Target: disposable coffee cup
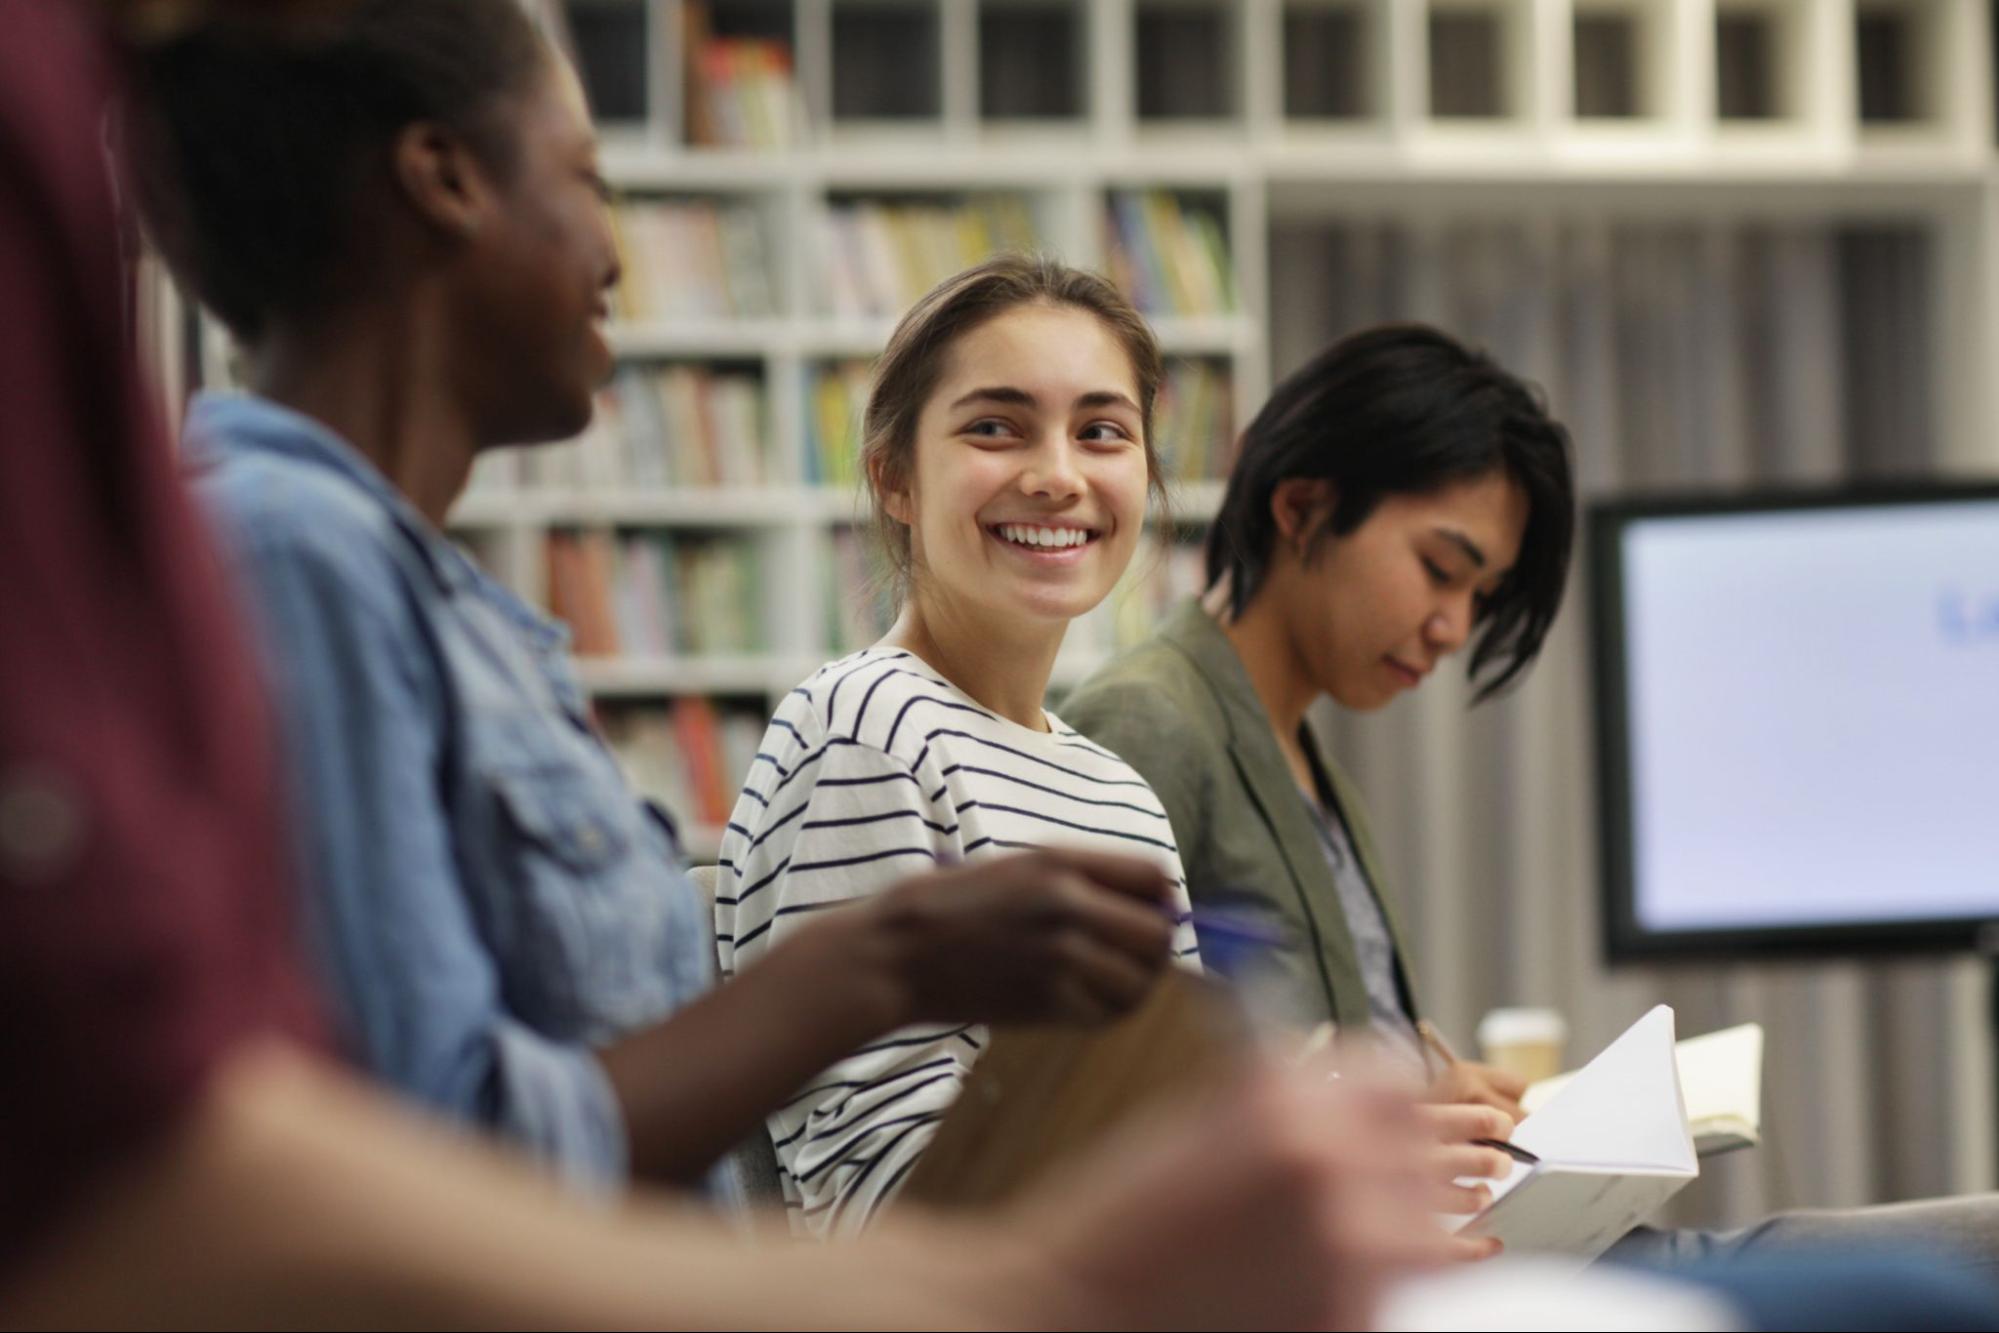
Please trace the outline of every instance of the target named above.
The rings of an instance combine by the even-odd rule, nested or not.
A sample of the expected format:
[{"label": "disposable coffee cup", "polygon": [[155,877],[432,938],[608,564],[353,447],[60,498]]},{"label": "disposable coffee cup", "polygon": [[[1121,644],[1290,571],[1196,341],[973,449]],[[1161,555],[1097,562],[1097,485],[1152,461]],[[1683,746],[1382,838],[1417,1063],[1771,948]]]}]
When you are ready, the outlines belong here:
[{"label": "disposable coffee cup", "polygon": [[1476,1035],[1484,1061],[1532,1083],[1564,1072],[1563,1053],[1568,1034],[1566,1022],[1558,1011],[1542,1008],[1503,1008],[1490,1011],[1479,1024]]}]

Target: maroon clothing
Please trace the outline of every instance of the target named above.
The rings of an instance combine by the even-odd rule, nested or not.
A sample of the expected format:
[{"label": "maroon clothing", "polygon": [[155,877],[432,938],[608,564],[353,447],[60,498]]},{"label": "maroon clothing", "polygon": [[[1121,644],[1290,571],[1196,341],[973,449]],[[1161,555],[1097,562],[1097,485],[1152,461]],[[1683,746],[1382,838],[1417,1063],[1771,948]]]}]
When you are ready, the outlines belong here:
[{"label": "maroon clothing", "polygon": [[291,935],[267,719],[203,532],[199,532],[130,359],[111,190],[101,148],[107,75],[101,51],[70,0],[0,0],[0,1273],[99,1175],[170,1125],[231,1047],[256,1033],[316,1031]]}]

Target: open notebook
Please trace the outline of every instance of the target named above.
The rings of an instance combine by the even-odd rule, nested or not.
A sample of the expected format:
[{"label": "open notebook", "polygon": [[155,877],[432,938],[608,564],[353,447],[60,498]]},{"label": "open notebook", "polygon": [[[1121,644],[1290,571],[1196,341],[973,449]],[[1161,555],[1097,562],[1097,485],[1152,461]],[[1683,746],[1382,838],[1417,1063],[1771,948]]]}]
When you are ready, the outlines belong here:
[{"label": "open notebook", "polygon": [[[1764,1034],[1760,1024],[1748,1023],[1679,1041],[1675,1052],[1686,1110],[1698,1154],[1703,1157],[1760,1143],[1761,1082]],[[1576,1076],[1573,1072],[1534,1083],[1522,1099],[1522,1106],[1531,1114],[1547,1103]]]},{"label": "open notebook", "polygon": [[1699,1175],[1698,1162],[1684,1108],[1674,1048],[1674,1017],[1671,1008],[1657,1005],[1587,1065],[1515,1129],[1511,1144],[1517,1159],[1512,1174],[1493,1184],[1494,1202],[1460,1223],[1466,1234],[1497,1236],[1510,1252],[1559,1255],[1583,1262],[1595,1258]]}]

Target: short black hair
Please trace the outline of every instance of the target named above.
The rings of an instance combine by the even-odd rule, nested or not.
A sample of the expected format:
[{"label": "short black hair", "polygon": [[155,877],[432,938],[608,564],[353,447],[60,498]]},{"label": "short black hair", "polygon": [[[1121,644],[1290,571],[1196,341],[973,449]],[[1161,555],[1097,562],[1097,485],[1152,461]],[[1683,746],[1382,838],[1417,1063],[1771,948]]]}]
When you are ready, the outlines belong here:
[{"label": "short black hair", "polygon": [[515,0],[355,0],[314,21],[280,25],[245,17],[215,18],[130,54],[131,107],[124,123],[134,183],[149,232],[183,282],[245,342],[256,342],[275,316],[311,315],[354,279],[353,265],[366,257],[356,220],[368,207],[368,192],[387,180],[388,151],[398,131],[417,121],[433,120],[459,133],[496,172],[511,170],[516,146],[501,104],[532,85],[548,48]]},{"label": "short black hair", "polygon": [[1559,607],[1574,541],[1575,494],[1568,432],[1548,413],[1540,393],[1487,357],[1431,327],[1411,324],[1371,328],[1338,341],[1280,384],[1244,433],[1219,513],[1207,539],[1206,575],[1210,589],[1227,579],[1231,612],[1241,616],[1263,586],[1278,536],[1272,509],[1273,490],[1285,479],[1304,478],[1331,482],[1336,496],[1331,512],[1313,535],[1312,544],[1354,532],[1388,495],[1425,493],[1499,472],[1512,478],[1529,504],[1519,559],[1482,609],[1468,673],[1474,681],[1496,669],[1476,695],[1480,703],[1510,684],[1536,657]]}]

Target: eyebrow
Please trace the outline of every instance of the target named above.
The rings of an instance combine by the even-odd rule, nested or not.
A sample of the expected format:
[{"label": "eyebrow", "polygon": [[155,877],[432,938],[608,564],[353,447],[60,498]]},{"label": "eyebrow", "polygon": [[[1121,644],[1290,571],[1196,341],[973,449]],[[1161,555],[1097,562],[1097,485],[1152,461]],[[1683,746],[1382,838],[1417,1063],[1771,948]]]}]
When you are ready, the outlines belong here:
[{"label": "eyebrow", "polygon": [[[950,404],[950,410],[981,401],[1028,407],[1038,406],[1038,400],[1025,390],[1011,386],[987,386],[972,390]],[[1134,412],[1140,411],[1138,407],[1128,396],[1116,391],[1099,390],[1080,395],[1074,402],[1077,407],[1123,406]]]},{"label": "eyebrow", "polygon": [[1488,563],[1487,557],[1481,548],[1462,532],[1452,529],[1439,527],[1433,530],[1435,535],[1459,547],[1478,569],[1484,569]]}]

